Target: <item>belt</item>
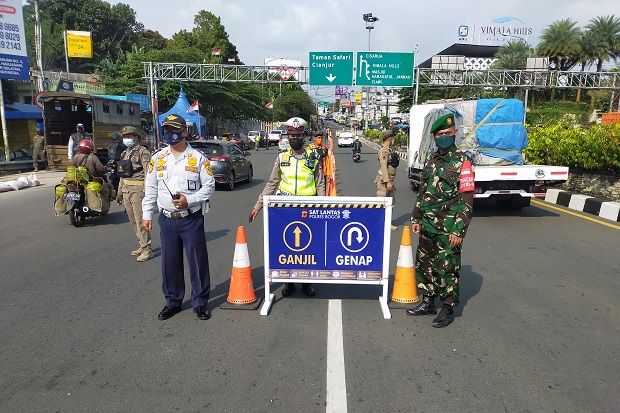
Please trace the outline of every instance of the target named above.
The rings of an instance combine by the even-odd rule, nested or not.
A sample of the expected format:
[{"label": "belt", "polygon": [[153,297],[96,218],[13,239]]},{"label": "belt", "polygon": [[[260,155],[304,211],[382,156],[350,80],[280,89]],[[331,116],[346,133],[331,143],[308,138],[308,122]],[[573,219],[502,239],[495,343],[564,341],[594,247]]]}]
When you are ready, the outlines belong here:
[{"label": "belt", "polygon": [[163,209],[159,211],[166,217],[172,219],[178,219],[185,218],[201,210],[200,209],[200,208],[197,209],[192,211],[191,209],[182,210],[178,211],[170,211]]},{"label": "belt", "polygon": [[126,185],[135,186],[144,186],[144,181],[142,180],[136,180],[124,179],[123,181]]}]

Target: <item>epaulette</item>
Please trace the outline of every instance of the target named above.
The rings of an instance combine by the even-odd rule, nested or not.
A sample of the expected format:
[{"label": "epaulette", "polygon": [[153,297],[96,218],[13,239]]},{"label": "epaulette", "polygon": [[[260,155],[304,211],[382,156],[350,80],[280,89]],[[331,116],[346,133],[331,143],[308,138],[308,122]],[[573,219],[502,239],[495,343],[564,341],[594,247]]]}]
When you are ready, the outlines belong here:
[{"label": "epaulette", "polygon": [[155,150],[155,151],[151,153],[151,157],[155,155],[163,149],[164,149],[163,147],[161,148],[159,148]]}]

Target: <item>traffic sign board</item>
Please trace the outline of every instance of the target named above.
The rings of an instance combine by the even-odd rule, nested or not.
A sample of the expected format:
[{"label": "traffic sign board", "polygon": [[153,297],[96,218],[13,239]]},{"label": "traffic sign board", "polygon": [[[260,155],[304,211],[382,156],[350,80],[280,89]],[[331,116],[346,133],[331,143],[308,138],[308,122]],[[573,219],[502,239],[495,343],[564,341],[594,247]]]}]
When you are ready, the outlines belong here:
[{"label": "traffic sign board", "polygon": [[42,95],[46,93],[45,91],[41,91],[41,92],[36,93],[34,97],[34,102],[37,107],[42,110],[44,109],[43,104]]},{"label": "traffic sign board", "polygon": [[320,107],[327,108],[331,107],[330,106],[330,102],[326,101],[323,101],[319,102]]},{"label": "traffic sign board", "polygon": [[384,52],[357,52],[357,65],[356,86],[410,87],[413,85],[414,61],[414,53]]},{"label": "traffic sign board", "polygon": [[333,86],[337,85],[348,86],[353,85],[353,52],[309,52],[309,85],[314,86]]}]

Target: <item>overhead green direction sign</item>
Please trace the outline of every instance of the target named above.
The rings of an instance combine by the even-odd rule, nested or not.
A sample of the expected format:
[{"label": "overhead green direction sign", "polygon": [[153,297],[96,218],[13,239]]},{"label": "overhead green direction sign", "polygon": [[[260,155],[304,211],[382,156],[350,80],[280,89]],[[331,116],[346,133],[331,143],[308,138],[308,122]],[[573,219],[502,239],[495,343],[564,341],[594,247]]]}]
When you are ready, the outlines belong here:
[{"label": "overhead green direction sign", "polygon": [[414,66],[414,53],[384,52],[357,52],[357,62],[356,85],[361,86],[409,87],[413,86]]},{"label": "overhead green direction sign", "polygon": [[319,102],[320,107],[327,108],[331,107],[330,106],[330,102],[326,101],[323,101]]},{"label": "overhead green direction sign", "polygon": [[309,85],[314,86],[349,86],[353,85],[353,52],[309,52]]}]

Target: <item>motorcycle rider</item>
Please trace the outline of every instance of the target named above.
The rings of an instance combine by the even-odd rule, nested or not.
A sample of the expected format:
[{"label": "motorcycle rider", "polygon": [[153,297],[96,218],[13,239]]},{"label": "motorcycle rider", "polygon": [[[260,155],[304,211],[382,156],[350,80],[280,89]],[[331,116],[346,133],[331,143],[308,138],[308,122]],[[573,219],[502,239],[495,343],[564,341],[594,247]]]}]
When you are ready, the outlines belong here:
[{"label": "motorcycle rider", "polygon": [[106,171],[106,169],[97,156],[92,153],[94,149],[93,141],[89,139],[83,139],[78,144],[77,148],[79,153],[71,157],[72,165],[76,167],[84,165],[92,177],[101,177]]},{"label": "motorcycle rider", "polygon": [[354,160],[355,158],[356,153],[361,154],[362,143],[361,142],[358,136],[356,136],[353,145],[353,150],[352,148],[353,155]]},{"label": "motorcycle rider", "polygon": [[92,137],[85,133],[84,125],[81,123],[76,124],[76,132],[70,135],[68,146],[68,159],[71,160],[73,159],[74,155],[76,155],[78,151],[78,146],[81,141],[85,139],[88,139],[92,141]]}]

